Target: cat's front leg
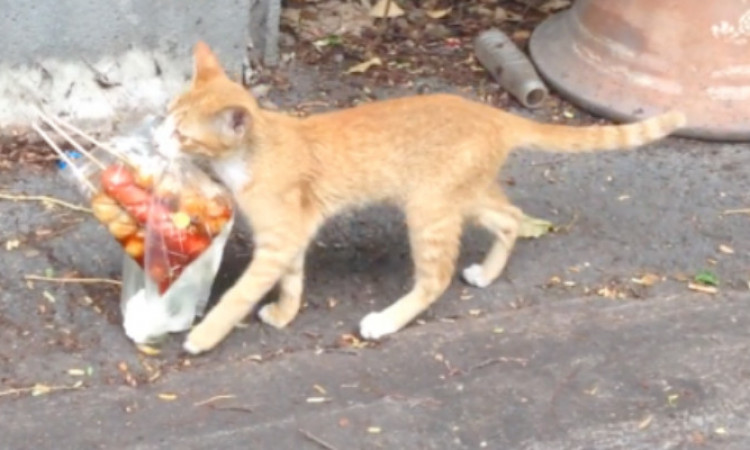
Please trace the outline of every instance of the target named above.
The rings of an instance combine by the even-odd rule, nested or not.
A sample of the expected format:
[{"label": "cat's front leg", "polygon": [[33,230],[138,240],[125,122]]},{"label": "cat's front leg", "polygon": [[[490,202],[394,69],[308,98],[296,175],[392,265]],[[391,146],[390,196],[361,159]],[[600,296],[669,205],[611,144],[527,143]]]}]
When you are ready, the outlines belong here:
[{"label": "cat's front leg", "polygon": [[280,236],[275,236],[276,239],[269,239],[267,244],[260,244],[255,250],[251,264],[236,283],[222,297],[219,302],[198,325],[194,327],[188,335],[183,347],[188,352],[192,354],[198,354],[212,349],[226,337],[247,315],[260,300],[279,280],[288,271],[300,254],[304,254],[305,244],[294,241],[281,240]]},{"label": "cat's front leg", "polygon": [[280,292],[278,301],[263,306],[258,312],[258,317],[265,323],[279,329],[286,327],[297,315],[301,306],[304,281],[304,269],[305,251],[302,251],[295,260],[287,272],[282,278],[280,284]]}]

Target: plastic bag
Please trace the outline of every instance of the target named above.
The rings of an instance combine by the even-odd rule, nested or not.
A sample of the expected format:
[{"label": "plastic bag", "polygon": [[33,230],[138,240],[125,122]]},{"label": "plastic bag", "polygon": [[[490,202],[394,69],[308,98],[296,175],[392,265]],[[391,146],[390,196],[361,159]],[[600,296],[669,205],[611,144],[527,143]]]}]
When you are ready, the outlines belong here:
[{"label": "plastic bag", "polygon": [[231,197],[225,188],[211,180],[206,174],[186,160],[169,160],[155,152],[152,135],[161,121],[152,117],[132,133],[113,139],[108,147],[110,156],[104,162],[99,158],[89,158],[83,163],[69,162],[70,169],[89,194],[94,215],[124,248],[121,306],[124,328],[128,337],[137,343],[154,343],[169,333],[184,331],[190,328],[196,316],[203,314],[234,220]]}]

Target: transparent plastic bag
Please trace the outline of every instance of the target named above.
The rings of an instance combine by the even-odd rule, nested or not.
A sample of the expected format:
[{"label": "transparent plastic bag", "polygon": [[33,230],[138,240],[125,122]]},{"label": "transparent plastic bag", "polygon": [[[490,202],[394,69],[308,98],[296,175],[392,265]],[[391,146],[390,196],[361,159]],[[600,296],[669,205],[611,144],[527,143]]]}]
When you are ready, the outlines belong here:
[{"label": "transparent plastic bag", "polygon": [[159,118],[148,118],[137,130],[109,141],[107,158],[89,156],[78,162],[68,161],[69,171],[79,182],[90,199],[94,215],[124,248],[122,289],[120,301],[125,332],[135,343],[154,343],[169,333],[184,331],[190,328],[196,316],[203,314],[234,220],[231,197],[226,189],[209,178],[206,174],[186,160],[166,158],[156,152],[152,136],[160,123]]}]

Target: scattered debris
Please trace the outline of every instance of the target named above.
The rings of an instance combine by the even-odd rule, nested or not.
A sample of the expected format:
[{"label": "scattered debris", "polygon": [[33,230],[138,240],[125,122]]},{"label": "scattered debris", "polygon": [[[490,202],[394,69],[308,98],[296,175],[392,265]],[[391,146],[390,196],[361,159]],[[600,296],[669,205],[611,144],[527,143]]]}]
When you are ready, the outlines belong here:
[{"label": "scattered debris", "polygon": [[142,353],[149,356],[155,356],[160,354],[161,350],[158,349],[145,344],[140,344],[136,345],[137,349]]},{"label": "scattered debris", "polygon": [[571,0],[550,0],[538,7],[538,9],[542,12],[549,14],[565,9],[569,8],[571,5]]},{"label": "scattered debris", "polygon": [[642,420],[638,425],[638,430],[643,430],[649,427],[653,420],[653,414],[650,414]]},{"label": "scattered debris", "polygon": [[44,290],[46,291],[43,291],[43,296],[51,303],[55,303],[56,301],[55,297],[48,291]]},{"label": "scattered debris", "polygon": [[378,57],[373,57],[368,60],[355,65],[351,67],[345,72],[346,74],[363,73],[370,69],[370,68],[374,66],[378,66],[382,65],[382,60]]},{"label": "scattered debris", "polygon": [[5,242],[5,248],[8,252],[9,251],[16,249],[20,246],[20,241],[17,239],[12,239]]},{"label": "scattered debris", "polygon": [[403,16],[406,12],[401,8],[399,7],[395,0],[378,0],[373,6],[369,12],[372,17],[379,18],[393,18]]},{"label": "scattered debris", "polygon": [[179,397],[175,394],[171,393],[160,393],[156,396],[158,396],[158,398],[164,401],[173,401],[177,399]]},{"label": "scattered debris", "polygon": [[647,273],[638,278],[632,278],[631,281],[636,284],[646,286],[651,286],[661,281],[662,281],[662,277],[651,273]]},{"label": "scattered debris", "polygon": [[88,208],[70,203],[53,197],[36,195],[19,195],[0,193],[0,199],[3,199],[11,201],[30,201],[41,202],[48,208],[54,205],[61,206],[76,211],[88,213],[92,213],[92,210]]},{"label": "scattered debris", "polygon": [[718,248],[721,253],[728,254],[734,254],[735,252],[733,248],[729,246],[721,244]]},{"label": "scattered debris", "polygon": [[449,7],[444,9],[430,10],[426,12],[427,16],[433,19],[440,19],[445,17],[452,12],[452,7]]},{"label": "scattered debris", "polygon": [[526,215],[524,215],[519,226],[518,237],[523,238],[538,238],[555,230],[554,224],[548,221]]},{"label": "scattered debris", "polygon": [[702,270],[702,271],[695,275],[694,280],[697,283],[706,286],[712,286],[716,287],[719,285],[719,281],[718,276],[714,273],[710,271],[706,270]]},{"label": "scattered debris", "polygon": [[323,448],[327,450],[337,450],[337,448],[332,445],[324,440],[314,435],[308,431],[302,429],[298,429],[298,432],[302,434],[306,438],[311,441]]},{"label": "scattered debris", "polygon": [[709,286],[697,283],[690,282],[687,287],[691,290],[707,294],[713,295],[718,293],[718,289],[714,286]]},{"label": "scattered debris", "polygon": [[375,426],[371,426],[367,428],[367,432],[371,434],[378,434],[382,432],[382,429],[379,427]]},{"label": "scattered debris", "polygon": [[72,385],[52,386],[39,383],[27,388],[17,388],[0,391],[0,397],[28,394],[35,397],[49,394],[56,391],[73,390],[83,388],[83,382],[80,380]]},{"label": "scattered debris", "polygon": [[742,214],[746,214],[750,215],[750,208],[744,208],[742,209],[731,209],[723,211],[722,215],[731,215]]},{"label": "scattered debris", "polygon": [[90,284],[110,284],[120,286],[122,283],[118,280],[102,278],[87,278],[65,277],[61,277],[57,278],[48,276],[28,275],[25,275],[24,278],[29,281],[39,281],[59,283],[67,283]]}]

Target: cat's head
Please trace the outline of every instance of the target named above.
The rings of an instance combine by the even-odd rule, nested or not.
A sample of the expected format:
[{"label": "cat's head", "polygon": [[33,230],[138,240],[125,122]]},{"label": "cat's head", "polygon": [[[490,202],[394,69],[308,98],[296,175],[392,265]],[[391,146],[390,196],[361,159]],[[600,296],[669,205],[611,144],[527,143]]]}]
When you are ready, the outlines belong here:
[{"label": "cat's head", "polygon": [[169,106],[165,120],[156,132],[157,145],[162,153],[172,156],[184,154],[217,158],[249,145],[258,109],[257,103],[250,93],[240,84],[231,80],[226,74],[216,56],[205,42],[198,42],[194,48],[194,71],[192,81],[188,89],[173,100]]}]

